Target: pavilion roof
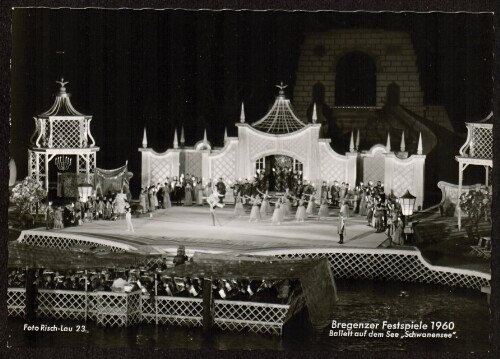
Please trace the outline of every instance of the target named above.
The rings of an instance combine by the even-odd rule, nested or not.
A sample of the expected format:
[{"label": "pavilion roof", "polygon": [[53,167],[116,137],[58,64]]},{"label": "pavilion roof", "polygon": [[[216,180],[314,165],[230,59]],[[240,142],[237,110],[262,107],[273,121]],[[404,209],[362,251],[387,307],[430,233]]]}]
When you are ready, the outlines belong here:
[{"label": "pavilion roof", "polygon": [[277,88],[280,88],[279,94],[270,110],[263,118],[252,124],[253,127],[263,132],[274,134],[281,134],[294,132],[306,126],[306,124],[299,119],[294,113],[290,100],[285,97],[284,88],[287,88],[282,84]]},{"label": "pavilion roof", "polygon": [[64,116],[81,116],[90,117],[83,114],[76,110],[72,105],[70,99],[70,94],[66,92],[66,89],[64,85],[68,83],[62,78],[61,81],[57,81],[55,82],[61,84],[59,91],[56,95],[55,101],[50,109],[43,113],[38,115],[38,117]]}]

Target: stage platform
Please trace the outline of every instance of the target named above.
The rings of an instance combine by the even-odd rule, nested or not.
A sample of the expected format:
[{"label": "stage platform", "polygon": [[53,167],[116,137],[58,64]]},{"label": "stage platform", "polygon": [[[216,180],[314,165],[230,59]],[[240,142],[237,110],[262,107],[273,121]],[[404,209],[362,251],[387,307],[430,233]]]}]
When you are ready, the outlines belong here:
[{"label": "stage platform", "polygon": [[253,252],[261,250],[286,249],[351,247],[360,248],[378,248],[388,237],[383,233],[376,233],[372,227],[367,226],[366,218],[355,215],[346,220],[346,234],[343,245],[338,244],[339,238],[337,233],[338,209],[331,209],[329,218],[320,220],[312,216],[302,223],[297,223],[293,215],[287,216],[281,225],[272,225],[270,216],[258,222],[249,222],[249,213],[240,217],[234,217],[232,205],[216,210],[217,224],[213,226],[208,207],[186,207],[180,206],[154,211],[151,218],[147,213],[132,220],[135,231],[128,233],[125,219],[114,221],[101,220],[59,230],[36,229],[37,232],[45,231],[62,235],[95,238],[122,244],[132,247],[139,252],[151,254],[171,254],[180,245],[185,245],[187,252],[201,251],[215,253],[231,252],[236,253]]}]

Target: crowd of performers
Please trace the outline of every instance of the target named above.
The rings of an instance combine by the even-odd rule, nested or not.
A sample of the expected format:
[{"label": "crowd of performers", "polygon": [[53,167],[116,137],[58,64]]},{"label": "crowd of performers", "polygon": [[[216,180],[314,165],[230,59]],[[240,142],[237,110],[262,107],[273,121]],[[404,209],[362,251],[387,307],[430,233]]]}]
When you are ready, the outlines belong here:
[{"label": "crowd of performers", "polygon": [[[203,278],[175,277],[165,276],[160,273],[169,267],[164,259],[163,263],[155,264],[148,267],[136,267],[81,270],[64,270],[36,269],[34,283],[37,289],[66,290],[97,292],[104,291],[111,292],[134,292],[140,290],[153,301],[155,296],[166,296],[200,298],[203,294]],[[301,290],[300,282],[291,280],[275,280],[271,281],[225,278],[212,280],[213,298],[218,299],[287,304],[294,294],[298,294]],[[26,273],[24,269],[14,269],[9,271],[8,288],[26,287]]]},{"label": "crowd of performers", "polygon": [[323,182],[320,188],[311,182],[301,180],[290,171],[288,176],[280,176],[289,180],[293,187],[285,187],[283,192],[270,195],[267,189],[268,185],[263,176],[257,173],[253,180],[241,179],[231,181],[220,178],[216,181],[204,181],[196,177],[186,176],[176,177],[143,189],[140,196],[140,204],[143,212],[149,212],[163,208],[169,208],[173,206],[203,206],[214,193],[218,196],[220,203],[223,203],[228,191],[232,192],[233,202],[228,204],[234,205],[234,216],[240,217],[250,213],[249,222],[258,222],[269,217],[272,223],[278,225],[291,220],[301,223],[310,218],[321,220],[330,217],[330,208],[339,208],[339,214],[344,220],[355,215],[366,217],[367,225],[371,226],[378,232],[386,232],[395,244],[404,244],[404,221],[398,201],[391,190],[387,195],[382,183],[370,181],[366,184],[362,183],[354,187],[347,183],[335,181],[331,184],[327,181]]},{"label": "crowd of performers", "polygon": [[115,220],[131,212],[130,201],[126,194],[122,193],[114,193],[110,191],[104,196],[99,196],[95,197],[90,196],[84,201],[80,196],[78,200],[63,206],[55,206],[52,202],[48,202],[45,208],[46,229],[61,229],[67,227],[81,225],[86,222],[91,222],[95,220]]}]

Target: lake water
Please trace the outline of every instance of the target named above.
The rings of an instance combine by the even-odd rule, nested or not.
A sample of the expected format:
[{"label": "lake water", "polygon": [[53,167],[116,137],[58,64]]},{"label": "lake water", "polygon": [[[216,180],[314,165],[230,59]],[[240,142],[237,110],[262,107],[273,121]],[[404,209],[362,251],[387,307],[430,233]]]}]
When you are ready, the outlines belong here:
[{"label": "lake water", "polygon": [[[83,333],[73,333],[29,332],[23,331],[24,319],[9,318],[7,332],[9,346],[20,347],[83,347],[146,349],[208,349],[225,350],[238,349],[249,350],[260,349],[282,351],[291,350],[314,351],[367,350],[396,350],[462,352],[484,352],[489,350],[490,313],[485,294],[475,291],[412,283],[342,280],[337,282],[339,300],[335,309],[333,320],[346,323],[365,322],[379,325],[379,329],[373,332],[386,334],[387,330],[380,330],[384,320],[390,323],[408,323],[421,321],[430,326],[432,322],[447,322],[446,326],[453,326],[453,330],[427,330],[423,332],[452,333],[452,339],[420,338],[381,338],[345,336],[337,337],[330,336],[330,327],[320,330],[314,330],[305,325],[297,325],[285,328],[283,337],[248,333],[215,332],[210,339],[204,339],[201,328],[189,328],[147,325],[141,325],[130,328],[101,328],[90,322],[86,323],[66,321],[44,320],[44,324],[65,324],[72,327],[85,324],[87,331]],[[392,333],[404,334],[404,330],[391,330]]]}]

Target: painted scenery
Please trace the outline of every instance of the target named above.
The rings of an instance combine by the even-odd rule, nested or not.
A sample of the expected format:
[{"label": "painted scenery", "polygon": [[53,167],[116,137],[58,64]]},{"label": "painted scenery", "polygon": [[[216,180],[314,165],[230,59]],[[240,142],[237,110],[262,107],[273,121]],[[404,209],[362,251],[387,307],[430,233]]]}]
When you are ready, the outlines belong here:
[{"label": "painted scenery", "polygon": [[372,350],[483,352],[489,351],[491,222],[493,16],[489,14],[288,12],[66,9],[25,9],[13,9],[9,207],[8,311],[7,332],[9,347],[141,348],[146,349],[315,351]]}]

